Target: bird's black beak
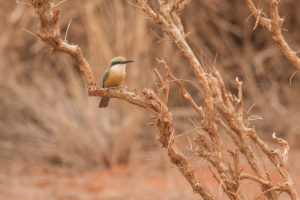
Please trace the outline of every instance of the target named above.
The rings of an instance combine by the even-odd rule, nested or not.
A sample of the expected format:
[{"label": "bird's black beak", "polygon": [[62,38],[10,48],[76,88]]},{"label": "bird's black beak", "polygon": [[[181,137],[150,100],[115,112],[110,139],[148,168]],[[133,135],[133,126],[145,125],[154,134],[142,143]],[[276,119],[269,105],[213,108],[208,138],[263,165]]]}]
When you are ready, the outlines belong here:
[{"label": "bird's black beak", "polygon": [[126,60],[122,62],[124,64],[134,62],[133,60]]}]

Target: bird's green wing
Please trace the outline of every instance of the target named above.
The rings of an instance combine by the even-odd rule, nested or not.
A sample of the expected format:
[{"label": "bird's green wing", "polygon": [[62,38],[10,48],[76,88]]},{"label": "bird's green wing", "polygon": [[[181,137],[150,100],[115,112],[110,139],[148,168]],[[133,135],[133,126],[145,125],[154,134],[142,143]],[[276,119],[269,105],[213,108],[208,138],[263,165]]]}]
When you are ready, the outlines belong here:
[{"label": "bird's green wing", "polygon": [[108,67],[105,72],[103,76],[103,87],[104,89],[105,85],[104,83],[108,76],[109,75],[110,67]]}]

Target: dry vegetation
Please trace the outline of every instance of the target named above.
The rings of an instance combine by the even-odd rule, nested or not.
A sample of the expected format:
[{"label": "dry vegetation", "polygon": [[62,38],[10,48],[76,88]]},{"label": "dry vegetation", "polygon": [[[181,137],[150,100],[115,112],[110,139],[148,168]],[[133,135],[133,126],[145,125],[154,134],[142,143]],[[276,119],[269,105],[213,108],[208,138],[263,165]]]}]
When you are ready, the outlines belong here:
[{"label": "dry vegetation", "polygon": [[[152,128],[145,128],[145,120],[149,121],[149,112],[126,104],[116,100],[107,110],[97,110],[98,99],[87,98],[87,93],[91,96],[107,96],[122,99],[133,104],[152,110],[155,116],[153,123],[160,129],[158,140],[168,152],[171,162],[175,164],[191,185],[194,191],[206,199],[219,199],[195,174],[188,158],[182,149],[174,144],[181,132],[188,131],[189,152],[205,159],[211,164],[211,171],[229,199],[246,199],[241,190],[245,179],[250,179],[261,187],[262,195],[269,199],[277,199],[284,191],[293,199],[299,199],[290,176],[287,171],[288,144],[274,135],[273,139],[282,147],[282,151],[269,148],[256,134],[257,129],[269,139],[273,130],[291,141],[293,146],[298,145],[295,139],[299,130],[299,95],[296,88],[300,88],[297,74],[291,79],[297,65],[297,59],[285,57],[285,50],[281,53],[268,32],[256,26],[265,15],[261,12],[246,20],[250,14],[246,2],[236,1],[194,1],[184,10],[189,1],[180,1],[171,6],[171,2],[155,1],[150,7],[144,0],[138,0],[136,6],[122,1],[89,1],[83,4],[79,1],[74,1],[75,9],[67,3],[61,5],[62,15],[60,20],[58,9],[54,5],[49,7],[47,1],[35,0],[33,5],[41,23],[37,28],[38,21],[27,7],[15,6],[14,2],[4,3],[1,25],[5,27],[1,41],[1,73],[3,77],[0,82],[1,118],[0,122],[2,159],[22,158],[32,162],[47,160],[56,163],[79,167],[91,167],[100,165],[108,166],[129,160],[130,152],[147,145],[152,138]],[[137,62],[129,71],[127,81],[129,88],[125,90],[106,90],[97,88],[102,73],[111,57],[120,54],[133,59]],[[300,43],[296,30],[299,20],[299,3],[292,1],[279,6],[286,15],[286,20],[284,24],[289,30],[285,38],[293,49],[298,49]],[[283,178],[279,184],[271,181],[263,162],[271,162]],[[242,171],[240,164],[242,154],[254,172],[249,174]],[[152,70],[156,57],[164,57],[167,61],[158,58],[158,63],[165,67]],[[76,62],[67,56],[59,54],[42,54],[46,52],[62,51],[72,56]],[[252,125],[254,121],[262,118],[256,115],[264,116],[265,121],[257,123],[256,131]],[[72,23],[65,41],[65,34],[72,17]],[[155,91],[146,89],[140,94],[141,89],[153,87]],[[81,51],[75,46],[69,46],[73,43],[79,44]],[[31,31],[22,32],[22,26]],[[267,10],[269,6],[267,2],[263,7]],[[147,13],[146,19],[140,9]],[[155,27],[151,21],[160,24]],[[79,13],[75,6],[82,8]],[[85,55],[90,65],[84,60]],[[263,155],[258,154],[258,147]],[[252,32],[253,25],[257,29]],[[84,72],[84,80],[80,71]]]}]

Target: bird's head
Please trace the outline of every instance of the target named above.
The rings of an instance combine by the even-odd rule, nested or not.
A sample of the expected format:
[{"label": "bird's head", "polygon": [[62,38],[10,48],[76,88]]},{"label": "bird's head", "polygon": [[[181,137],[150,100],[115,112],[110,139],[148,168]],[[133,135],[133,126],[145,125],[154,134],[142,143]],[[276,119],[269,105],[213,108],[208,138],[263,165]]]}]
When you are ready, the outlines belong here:
[{"label": "bird's head", "polygon": [[135,62],[133,60],[129,60],[122,56],[120,56],[112,58],[111,63],[110,61],[110,66],[121,64],[126,64],[131,62]]}]

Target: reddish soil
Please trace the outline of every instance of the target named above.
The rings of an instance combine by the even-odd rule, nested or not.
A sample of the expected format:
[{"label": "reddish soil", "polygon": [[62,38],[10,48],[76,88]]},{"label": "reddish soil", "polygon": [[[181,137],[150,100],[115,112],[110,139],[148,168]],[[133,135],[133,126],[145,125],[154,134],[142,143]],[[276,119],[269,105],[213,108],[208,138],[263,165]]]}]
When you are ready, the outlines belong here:
[{"label": "reddish soil", "polygon": [[[200,199],[198,195],[193,193],[186,181],[174,166],[167,164],[155,167],[151,161],[142,162],[132,163],[129,165],[122,165],[111,168],[113,169],[95,170],[75,173],[62,167],[44,167],[42,166],[30,167],[15,163],[1,163],[0,174],[0,199],[7,200],[105,200],[145,200],[162,199],[166,200],[193,199]],[[226,199],[218,184],[211,176],[211,174],[207,168],[205,163],[202,162],[195,170],[200,180],[205,181],[213,192],[222,199]],[[294,151],[290,153],[290,167],[289,171],[293,178],[298,192],[300,193],[300,151]],[[248,197],[252,196],[254,200],[260,194],[258,189],[255,184],[249,182],[242,190]],[[276,173],[275,169],[269,168],[269,172],[272,180],[280,181],[280,177]],[[245,167],[244,171],[251,173],[250,169]],[[283,195],[281,199],[286,199]],[[261,197],[257,199],[265,199]]]}]

